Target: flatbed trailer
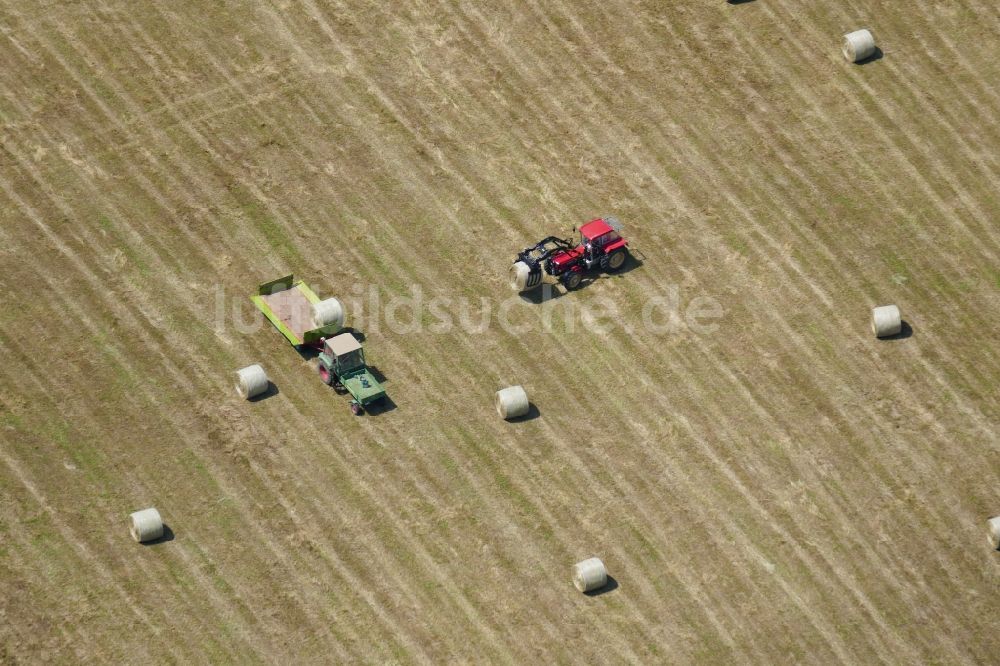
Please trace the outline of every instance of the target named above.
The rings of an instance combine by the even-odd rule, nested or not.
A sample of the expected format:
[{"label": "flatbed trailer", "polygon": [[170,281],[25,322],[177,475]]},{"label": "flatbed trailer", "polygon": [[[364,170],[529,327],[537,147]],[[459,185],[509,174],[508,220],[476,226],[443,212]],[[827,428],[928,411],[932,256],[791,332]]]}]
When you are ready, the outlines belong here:
[{"label": "flatbed trailer", "polygon": [[334,323],[323,327],[315,327],[312,315],[312,305],[321,300],[303,280],[295,280],[292,273],[281,278],[259,285],[257,294],[251,297],[252,302],[291,344],[296,347],[307,346],[322,347],[322,338],[329,337],[339,332],[343,325]]}]

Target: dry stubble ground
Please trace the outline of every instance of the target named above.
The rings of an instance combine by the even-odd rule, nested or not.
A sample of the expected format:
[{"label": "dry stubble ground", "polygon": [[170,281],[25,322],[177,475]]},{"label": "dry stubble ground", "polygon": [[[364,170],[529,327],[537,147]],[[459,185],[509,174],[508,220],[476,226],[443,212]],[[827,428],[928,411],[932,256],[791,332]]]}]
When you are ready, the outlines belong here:
[{"label": "dry stubble ground", "polygon": [[[989,662],[998,651],[998,557],[985,546],[984,520],[1000,511],[997,421],[1000,170],[1000,14],[991,2],[637,2],[288,2],[3,2],[0,8],[0,287],[0,661],[477,661]],[[367,344],[397,408],[357,420],[272,329],[241,333],[230,312],[258,282],[293,270],[327,296],[374,284],[386,300],[419,285],[428,293],[500,303],[511,253],[529,242],[607,211],[622,217],[644,262],[621,277],[596,281],[566,300],[618,302],[623,325],[606,334],[538,328],[542,306],[515,307],[510,318],[535,326],[519,337],[493,323],[482,335],[407,333],[369,326]],[[708,295],[725,309],[718,332],[656,334],[640,326],[643,302],[677,284],[684,303]],[[569,585],[569,564],[595,553],[606,560],[619,588],[598,597],[578,596]],[[160,508],[176,537],[149,548],[128,541],[126,513],[151,504]],[[231,369],[263,360],[280,392],[263,402],[243,403],[230,388]],[[539,418],[507,425],[492,413],[492,391],[523,382],[534,396]],[[847,66],[837,52],[839,34],[871,26],[886,55],[865,66]],[[899,303],[914,335],[879,343],[866,330],[870,305]]]}]

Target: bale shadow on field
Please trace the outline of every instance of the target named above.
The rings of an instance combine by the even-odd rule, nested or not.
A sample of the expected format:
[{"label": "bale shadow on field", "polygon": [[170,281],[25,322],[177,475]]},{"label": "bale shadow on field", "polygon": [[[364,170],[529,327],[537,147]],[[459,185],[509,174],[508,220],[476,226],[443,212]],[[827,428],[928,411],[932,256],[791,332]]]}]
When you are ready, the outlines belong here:
[{"label": "bale shadow on field", "polygon": [[583,593],[590,597],[596,597],[613,591],[619,588],[619,584],[615,578],[609,575],[608,574],[606,584],[600,588]]},{"label": "bale shadow on field", "polygon": [[865,59],[856,62],[853,64],[861,66],[869,64],[879,60],[884,57],[884,52],[880,48],[876,46],[874,51],[872,55]]},{"label": "bale shadow on field", "polygon": [[163,533],[161,537],[154,540],[144,542],[140,545],[147,546],[153,546],[172,541],[175,539],[175,535],[171,528],[165,523],[163,525]]},{"label": "bale shadow on field", "polygon": [[910,338],[913,334],[913,330],[909,323],[904,320],[901,323],[901,327],[900,332],[894,335],[879,338],[879,340],[886,341],[900,340]]},{"label": "bale shadow on field", "polygon": [[280,394],[280,391],[276,384],[269,380],[267,389],[262,393],[255,396],[248,400],[253,403],[259,402]]},{"label": "bale shadow on field", "polygon": [[529,401],[529,405],[528,412],[522,416],[508,419],[508,422],[515,423],[530,421],[540,417],[540,412],[535,404]]}]

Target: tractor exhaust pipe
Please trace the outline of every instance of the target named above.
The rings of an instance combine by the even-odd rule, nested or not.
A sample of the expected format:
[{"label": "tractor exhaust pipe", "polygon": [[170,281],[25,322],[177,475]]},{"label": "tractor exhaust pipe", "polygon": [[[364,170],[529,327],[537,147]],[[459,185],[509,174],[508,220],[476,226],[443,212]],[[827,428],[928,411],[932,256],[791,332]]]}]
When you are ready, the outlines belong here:
[{"label": "tractor exhaust pipe", "polygon": [[509,282],[512,289],[519,292],[536,288],[542,283],[542,273],[541,268],[538,264],[530,265],[524,261],[517,261],[511,267],[509,273]]}]

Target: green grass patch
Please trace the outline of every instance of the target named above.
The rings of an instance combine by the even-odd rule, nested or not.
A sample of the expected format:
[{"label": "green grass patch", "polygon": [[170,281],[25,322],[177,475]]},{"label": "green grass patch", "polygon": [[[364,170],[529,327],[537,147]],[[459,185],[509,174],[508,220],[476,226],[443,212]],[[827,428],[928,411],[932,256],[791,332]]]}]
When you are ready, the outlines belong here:
[{"label": "green grass patch", "polygon": [[887,250],[882,252],[882,258],[883,260],[893,273],[901,275],[907,278],[911,277],[910,273],[901,258]]},{"label": "green grass patch", "polygon": [[270,217],[262,204],[243,186],[236,184],[229,188],[241,211],[254,228],[258,230],[272,250],[283,260],[292,265],[299,265],[303,263],[302,257],[291,238],[277,221]]}]

